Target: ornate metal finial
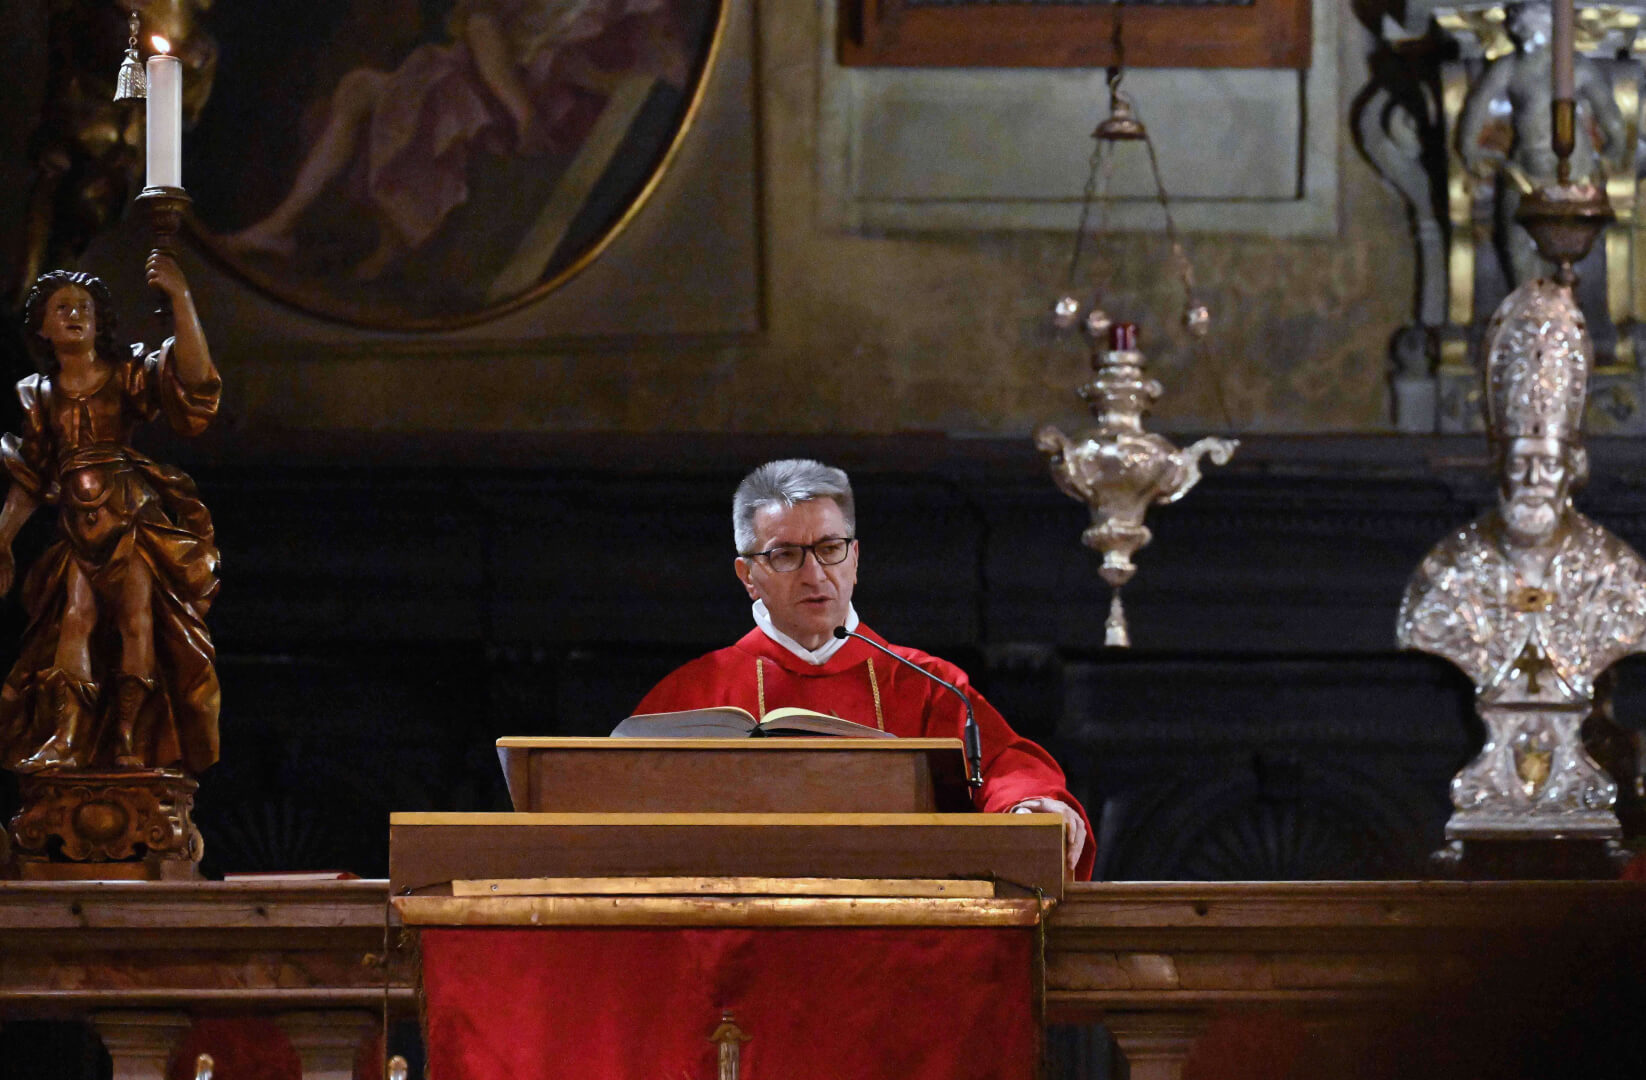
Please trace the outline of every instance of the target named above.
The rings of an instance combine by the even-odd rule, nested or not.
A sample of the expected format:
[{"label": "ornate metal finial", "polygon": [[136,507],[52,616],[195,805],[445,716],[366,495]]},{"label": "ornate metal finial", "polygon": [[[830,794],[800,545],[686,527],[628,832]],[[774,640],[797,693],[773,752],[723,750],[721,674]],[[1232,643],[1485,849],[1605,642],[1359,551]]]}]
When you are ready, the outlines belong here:
[{"label": "ornate metal finial", "polygon": [[1143,431],[1142,420],[1163,391],[1159,382],[1146,376],[1144,355],[1137,349],[1137,329],[1130,323],[1118,323],[1111,327],[1108,348],[1093,347],[1094,379],[1078,390],[1099,422],[1095,428],[1072,440],[1053,425],[1042,426],[1035,434],[1036,447],[1048,456],[1053,479],[1064,493],[1088,506],[1092,523],[1082,533],[1083,544],[1102,555],[1100,574],[1113,590],[1104,644],[1123,647],[1131,643],[1118,591],[1137,571],[1132,556],[1152,539],[1143,520],[1149,505],[1176,502],[1200,481],[1200,458],[1208,455],[1215,464],[1227,464],[1239,443],[1234,439],[1204,438],[1182,451],[1161,436]]},{"label": "ornate metal finial", "polygon": [[1144,140],[1148,138],[1147,129],[1136,115],[1131,99],[1119,89],[1121,74],[1117,71],[1110,79],[1110,115],[1101,122],[1093,134],[1093,138],[1110,142]]},{"label": "ornate metal finial", "polygon": [[[1573,286],[1577,280],[1574,268],[1588,253],[1595,241],[1615,218],[1603,185],[1591,182],[1559,182],[1537,188],[1522,198],[1516,220],[1529,234],[1543,257],[1556,265],[1556,281]],[[1568,159],[1562,158],[1560,162],[1563,171],[1569,171]],[[1556,101],[1556,106],[1572,104]]]},{"label": "ornate metal finial", "polygon": [[213,1080],[215,1063],[213,1058],[210,1054],[202,1052],[196,1057],[194,1080]]},{"label": "ornate metal finial", "polygon": [[127,47],[118,72],[113,101],[120,102],[145,99],[147,94],[146,74],[138,52],[138,39],[140,31],[140,21],[138,13],[134,10],[129,13],[129,26],[130,34]]},{"label": "ornate metal finial", "polygon": [[388,1080],[407,1080],[409,1069],[407,1060],[402,1055],[393,1055],[388,1062]]},{"label": "ornate metal finial", "polygon": [[725,1010],[722,1014],[721,1021],[709,1037],[709,1041],[718,1044],[718,1080],[739,1080],[741,1044],[750,1041],[750,1036],[746,1035],[736,1023],[731,1010]]}]

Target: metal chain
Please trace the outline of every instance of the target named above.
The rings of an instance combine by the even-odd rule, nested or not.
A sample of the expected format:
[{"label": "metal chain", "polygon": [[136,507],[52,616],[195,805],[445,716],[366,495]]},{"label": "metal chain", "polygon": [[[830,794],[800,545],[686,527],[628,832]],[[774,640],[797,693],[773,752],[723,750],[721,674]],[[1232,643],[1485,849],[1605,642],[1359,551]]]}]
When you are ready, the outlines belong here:
[{"label": "metal chain", "polygon": [[1114,62],[1110,69],[1110,91],[1117,89],[1125,67],[1125,54],[1123,29],[1125,5],[1125,0],[1115,0],[1115,18],[1111,41],[1114,52]]},{"label": "metal chain", "polygon": [[1095,242],[1107,237],[1110,231],[1110,216],[1113,208],[1110,193],[1113,177],[1117,165],[1118,157],[1112,146],[1104,157],[1103,169],[1098,188],[1098,198],[1099,216],[1097,228],[1093,235],[1095,250],[1094,263],[1097,268],[1093,274],[1094,292],[1107,284],[1109,262],[1102,244]]},{"label": "metal chain", "polygon": [[[1107,195],[1115,164],[1115,153],[1104,154],[1105,139],[1097,138],[1088,162],[1088,175],[1083,191],[1081,212],[1067,278],[1071,292],[1077,281],[1078,269],[1087,235],[1091,208],[1095,198],[1100,204],[1100,217],[1098,231],[1093,235],[1094,240],[1106,234],[1109,209]],[[1116,15],[1111,41],[1115,54],[1115,64],[1108,69],[1107,84],[1112,100],[1124,76],[1124,61],[1123,22],[1124,0],[1115,3]]]},{"label": "metal chain", "polygon": [[[1184,288],[1186,323],[1192,316],[1193,310],[1197,305],[1193,267],[1179,238],[1169,204],[1152,138],[1146,134],[1144,140],[1159,202],[1164,216],[1168,243]],[[1190,349],[1199,368],[1211,371],[1213,395],[1226,427],[1233,429],[1235,425],[1225,386],[1225,371],[1222,359],[1209,348],[1209,336],[1203,332],[1194,332],[1191,326]]]},{"label": "metal chain", "polygon": [[1170,209],[1168,193],[1165,189],[1154,143],[1146,128],[1144,142],[1156,191],[1156,197],[1161,207],[1165,223],[1166,235],[1173,259],[1184,283],[1185,291],[1188,297],[1193,298],[1193,278],[1192,269],[1177,234],[1175,222]]},{"label": "metal chain", "polygon": [[1074,246],[1067,274],[1067,282],[1071,292],[1075,285],[1093,202],[1097,195],[1099,173],[1103,157],[1103,140],[1094,140],[1095,144],[1089,159],[1088,176],[1084,187],[1081,210]]}]

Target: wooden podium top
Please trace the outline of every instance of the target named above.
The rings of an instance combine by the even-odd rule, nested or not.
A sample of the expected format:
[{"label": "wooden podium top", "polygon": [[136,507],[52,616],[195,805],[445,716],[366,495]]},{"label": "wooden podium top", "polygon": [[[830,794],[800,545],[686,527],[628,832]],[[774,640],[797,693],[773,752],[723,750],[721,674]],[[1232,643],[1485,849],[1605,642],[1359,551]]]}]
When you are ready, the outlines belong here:
[{"label": "wooden podium top", "polygon": [[971,810],[961,741],[950,738],[888,739],[789,736],[758,738],[622,738],[504,737],[496,743],[514,807],[522,812],[575,813],[921,813]]},{"label": "wooden podium top", "polygon": [[393,905],[407,926],[490,927],[873,927],[921,927],[976,928],[1033,927],[1043,915],[1043,903],[1033,898],[1001,899],[877,897],[730,897],[724,898],[653,896],[625,898],[622,903],[596,896],[478,897],[426,897],[395,897]]},{"label": "wooden podium top", "polygon": [[1057,899],[1063,892],[1064,842],[1062,817],[1056,814],[699,814],[397,813],[390,818],[390,876],[394,894],[450,892],[450,882],[477,879],[735,876],[783,878],[936,878],[998,880]]}]

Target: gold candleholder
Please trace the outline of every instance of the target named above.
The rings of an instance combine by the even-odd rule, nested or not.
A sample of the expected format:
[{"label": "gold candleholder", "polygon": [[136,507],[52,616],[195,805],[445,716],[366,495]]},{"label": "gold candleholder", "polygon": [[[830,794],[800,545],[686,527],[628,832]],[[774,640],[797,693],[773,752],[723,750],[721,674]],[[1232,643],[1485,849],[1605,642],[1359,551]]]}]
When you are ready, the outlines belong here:
[{"label": "gold candleholder", "polygon": [[[181,187],[149,186],[136,197],[136,202],[146,216],[154,239],[154,251],[176,257],[175,239],[181,228],[184,217],[193,199]],[[155,311],[156,318],[169,321],[171,314],[169,301],[163,297]]]},{"label": "gold candleholder", "polygon": [[193,200],[184,189],[177,187],[159,187],[151,186],[146,188],[136,197],[136,201],[148,218],[151,229],[155,237],[155,250],[175,255],[173,240],[181,228],[183,218]]},{"label": "gold candleholder", "polygon": [[[1542,256],[1557,266],[1555,279],[1562,284],[1573,287],[1577,279],[1574,267],[1587,255],[1594,243],[1615,218],[1604,188],[1597,183],[1558,183],[1540,187],[1523,197],[1515,219],[1531,236]],[[1564,171],[1568,162],[1563,158],[1560,163]]]}]

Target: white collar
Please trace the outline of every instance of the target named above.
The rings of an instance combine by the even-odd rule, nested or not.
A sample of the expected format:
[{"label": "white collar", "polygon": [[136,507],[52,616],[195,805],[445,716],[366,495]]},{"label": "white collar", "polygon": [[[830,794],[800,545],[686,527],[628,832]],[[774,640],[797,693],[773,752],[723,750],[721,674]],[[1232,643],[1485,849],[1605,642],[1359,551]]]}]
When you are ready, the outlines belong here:
[{"label": "white collar", "polygon": [[[831,637],[817,650],[809,650],[775,626],[763,600],[756,600],[751,607],[755,623],[770,639],[803,660],[813,665],[823,665],[845,644],[847,639]],[[854,606],[849,605],[844,625],[848,631],[855,631],[860,623]]]}]

